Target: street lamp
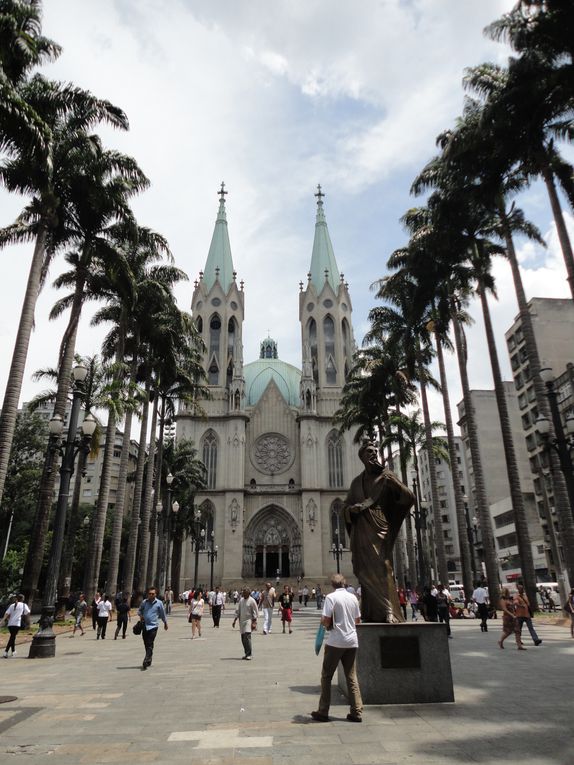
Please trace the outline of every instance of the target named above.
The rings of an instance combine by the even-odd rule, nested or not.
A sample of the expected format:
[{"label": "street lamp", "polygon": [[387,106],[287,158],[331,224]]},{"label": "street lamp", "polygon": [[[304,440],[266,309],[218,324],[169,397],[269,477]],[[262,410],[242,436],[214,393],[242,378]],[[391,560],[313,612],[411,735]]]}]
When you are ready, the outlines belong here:
[{"label": "street lamp", "polygon": [[574,516],[574,474],[571,456],[572,449],[574,449],[574,418],[571,414],[566,420],[566,433],[563,427],[558,405],[553,372],[549,366],[540,370],[540,376],[546,388],[555,436],[551,437],[551,423],[545,416],[539,416],[536,422],[536,428],[543,441],[546,450],[554,449],[557,453],[567,489],[571,512]]},{"label": "street lamp", "polygon": [[213,591],[213,584],[214,562],[217,558],[218,551],[218,547],[214,545],[215,537],[213,529],[210,535],[210,548],[207,553],[210,564],[210,591]]},{"label": "street lamp", "polygon": [[331,545],[331,550],[333,557],[336,561],[337,573],[340,574],[340,561],[343,556],[343,547],[339,540],[339,530],[337,527],[335,530],[335,542]]},{"label": "street lamp", "polygon": [[42,657],[51,657],[55,655],[55,635],[52,630],[52,626],[63,547],[71,478],[74,471],[74,465],[77,454],[82,449],[88,452],[90,440],[96,428],[97,422],[91,414],[86,415],[81,427],[81,435],[77,435],[79,415],[84,392],[83,385],[88,373],[88,368],[82,364],[78,364],[72,369],[73,389],[73,397],[66,442],[59,443],[64,427],[63,417],[56,415],[49,421],[49,450],[62,454],[62,463],[60,469],[60,481],[58,497],[54,520],[53,532],[44,592],[40,629],[33,639],[29,653],[29,658]]},{"label": "street lamp", "polygon": [[195,551],[194,583],[194,590],[197,590],[198,569],[199,563],[199,554],[203,546],[205,534],[205,530],[201,525],[201,512],[199,508],[195,508],[193,515],[192,544]]},{"label": "street lamp", "polygon": [[[180,506],[176,499],[171,505],[171,513],[168,518],[167,542],[166,557],[166,589],[168,584],[172,585],[171,578],[171,573],[170,569],[171,565],[171,547],[172,525],[175,525]],[[179,583],[176,583],[176,588],[179,588]],[[176,596],[179,591],[179,589],[176,589]]]},{"label": "street lamp", "polygon": [[166,476],[167,492],[167,497],[166,514],[161,517],[161,528],[159,537],[158,548],[157,578],[160,589],[167,589],[169,574],[168,557],[169,559],[169,549],[171,534],[171,525],[172,521],[171,514],[172,510],[171,499],[171,487],[175,477],[170,473]]}]

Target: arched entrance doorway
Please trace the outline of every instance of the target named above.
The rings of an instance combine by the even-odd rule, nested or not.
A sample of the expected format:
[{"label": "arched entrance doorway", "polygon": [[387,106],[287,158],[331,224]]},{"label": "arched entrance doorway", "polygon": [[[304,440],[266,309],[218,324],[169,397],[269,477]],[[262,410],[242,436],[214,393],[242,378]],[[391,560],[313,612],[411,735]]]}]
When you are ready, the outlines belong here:
[{"label": "arched entrance doorway", "polygon": [[244,578],[264,578],[269,579],[290,577],[302,575],[302,563],[301,532],[295,520],[287,511],[275,505],[271,505],[262,509],[252,518],[244,533],[243,566],[242,574]]}]

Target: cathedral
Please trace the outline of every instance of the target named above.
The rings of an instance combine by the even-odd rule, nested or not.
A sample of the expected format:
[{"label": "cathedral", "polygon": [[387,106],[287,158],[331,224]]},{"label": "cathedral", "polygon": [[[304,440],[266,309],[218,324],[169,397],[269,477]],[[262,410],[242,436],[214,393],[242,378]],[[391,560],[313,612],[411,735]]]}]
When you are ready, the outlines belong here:
[{"label": "cathedral", "polygon": [[[348,541],[341,510],[349,484],[362,467],[350,432],[340,434],[333,421],[354,351],[351,302],[348,286],[338,268],[327,225],[322,192],[318,186],[314,240],[306,286],[300,282],[299,319],[301,330],[301,369],[281,360],[276,342],[268,336],[261,341],[258,359],[244,363],[242,335],[248,297],[234,267],[226,214],[225,190],[222,183],[217,217],[205,267],[195,284],[191,305],[193,318],[205,344],[204,365],[211,398],[202,404],[207,416],[195,416],[182,404],[177,417],[176,438],[192,439],[207,470],[207,486],[195,497],[205,530],[204,539],[214,540],[214,581],[227,590],[245,582],[277,581],[323,583],[336,568],[335,547],[341,551],[340,571],[350,577],[352,570]],[[210,562],[207,555],[195,555],[189,538],[184,545],[180,591],[192,585],[198,564],[198,584],[210,584]]]}]

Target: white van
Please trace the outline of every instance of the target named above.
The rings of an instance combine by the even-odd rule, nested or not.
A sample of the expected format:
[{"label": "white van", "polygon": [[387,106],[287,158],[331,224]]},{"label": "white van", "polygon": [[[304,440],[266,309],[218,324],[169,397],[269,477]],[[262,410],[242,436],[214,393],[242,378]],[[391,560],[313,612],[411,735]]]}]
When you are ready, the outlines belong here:
[{"label": "white van", "polygon": [[538,582],[536,586],[538,593],[538,597],[539,605],[542,606],[543,602],[540,594],[543,589],[546,593],[550,591],[552,595],[552,598],[558,610],[560,610],[561,603],[560,599],[559,588],[558,583],[554,582]]},{"label": "white van", "polygon": [[465,599],[465,595],[463,586],[458,584],[450,584],[448,589],[453,602],[458,603],[464,604]]}]

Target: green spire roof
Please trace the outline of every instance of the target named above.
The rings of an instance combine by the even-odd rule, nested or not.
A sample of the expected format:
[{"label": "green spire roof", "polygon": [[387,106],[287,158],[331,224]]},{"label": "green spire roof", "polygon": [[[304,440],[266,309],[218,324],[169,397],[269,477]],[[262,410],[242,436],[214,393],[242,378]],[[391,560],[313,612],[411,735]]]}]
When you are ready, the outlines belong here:
[{"label": "green spire roof", "polygon": [[212,289],[217,275],[223,291],[227,293],[233,282],[234,271],[229,238],[225,206],[225,197],[227,193],[223,181],[219,192],[220,200],[219,209],[204,272],[203,280],[208,290]]},{"label": "green spire roof", "polygon": [[323,195],[320,184],[316,193],[317,201],[317,211],[315,232],[310,270],[311,281],[319,294],[322,290],[326,280],[326,270],[327,272],[327,280],[335,293],[337,292],[340,276],[331,241],[323,208]]}]

